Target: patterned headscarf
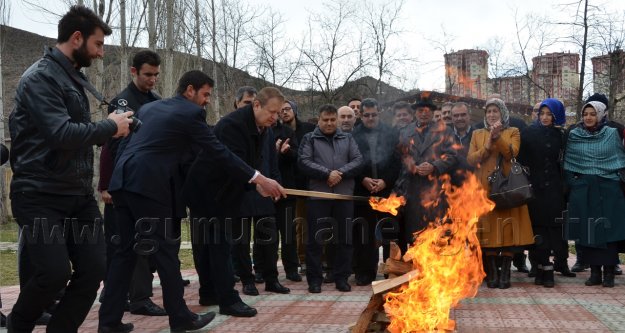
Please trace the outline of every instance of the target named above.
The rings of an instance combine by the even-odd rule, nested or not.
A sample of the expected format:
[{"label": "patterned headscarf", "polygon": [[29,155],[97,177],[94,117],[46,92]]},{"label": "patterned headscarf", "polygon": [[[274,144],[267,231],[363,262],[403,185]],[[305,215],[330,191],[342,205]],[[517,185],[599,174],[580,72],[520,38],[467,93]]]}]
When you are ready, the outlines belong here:
[{"label": "patterned headscarf", "polygon": [[[508,128],[509,126],[509,111],[506,106],[503,100],[502,100],[498,98],[491,98],[486,101],[484,108],[486,110],[487,107],[491,105],[495,105],[499,108],[501,115],[501,123],[503,124],[503,128]],[[487,122],[486,117],[484,117],[484,124],[485,128],[489,128],[490,127],[488,123]]]},{"label": "patterned headscarf", "polygon": [[595,132],[600,130],[604,126],[607,121],[607,108],[605,104],[601,102],[597,101],[590,101],[585,104],[582,108],[582,113],[585,108],[590,106],[595,109],[597,113],[597,117],[598,121],[596,126],[593,128],[587,128],[584,124],[583,119],[580,123],[580,126],[591,132]]}]

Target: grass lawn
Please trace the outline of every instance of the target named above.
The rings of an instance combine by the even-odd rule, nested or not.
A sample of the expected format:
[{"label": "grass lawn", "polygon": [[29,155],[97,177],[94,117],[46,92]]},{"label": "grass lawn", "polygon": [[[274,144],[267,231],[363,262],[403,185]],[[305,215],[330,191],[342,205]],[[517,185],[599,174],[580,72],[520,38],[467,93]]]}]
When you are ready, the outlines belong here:
[{"label": "grass lawn", "polygon": [[[9,250],[0,251],[0,286],[5,286],[16,285],[20,282],[18,280],[17,259],[17,255],[16,251]],[[13,222],[2,224],[0,224],[0,242],[17,242],[17,224]],[[192,249],[181,249],[179,256],[181,263],[181,269],[193,269],[194,265],[192,253]],[[190,240],[188,223],[183,222],[181,230],[181,238],[183,242]]]}]

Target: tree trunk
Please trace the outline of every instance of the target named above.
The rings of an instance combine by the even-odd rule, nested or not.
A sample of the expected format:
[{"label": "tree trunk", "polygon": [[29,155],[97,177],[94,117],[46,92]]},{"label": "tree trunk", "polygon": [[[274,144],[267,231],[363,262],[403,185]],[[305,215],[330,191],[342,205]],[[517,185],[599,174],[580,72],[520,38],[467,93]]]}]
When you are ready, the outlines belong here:
[{"label": "tree trunk", "polygon": [[124,88],[128,83],[128,49],[126,31],[126,0],[120,0],[120,28],[121,42],[120,81],[120,91],[124,89]]},{"label": "tree trunk", "polygon": [[[213,77],[213,80],[217,81],[217,67],[218,65],[216,59],[216,23],[215,4],[215,0],[211,0],[212,29],[212,55],[213,69],[212,73]],[[214,113],[212,121],[213,124],[219,120],[220,116],[220,103],[218,91],[218,85],[215,85],[213,92],[214,99],[213,102],[213,106]]]},{"label": "tree trunk", "polygon": [[580,71],[580,79],[578,91],[576,101],[576,120],[580,121],[582,117],[582,111],[581,109],[583,98],[584,85],[585,67],[587,48],[588,24],[588,16],[587,18],[588,10],[588,0],[584,0],[584,7],[583,24],[584,34],[582,44],[581,64]]},{"label": "tree trunk", "polygon": [[[2,51],[4,44],[2,36],[2,27],[0,27],[0,144],[5,144],[5,128],[4,105],[3,85],[2,66]],[[7,217],[8,213],[7,186],[6,188],[5,169],[7,167],[0,166],[0,223],[3,223],[3,221],[8,221]],[[3,4],[0,4],[0,9],[6,9],[6,4],[4,0],[0,0]]]},{"label": "tree trunk", "polygon": [[155,11],[155,1],[157,0],[148,0],[148,36],[149,40],[148,41],[149,49],[156,51],[156,34]]},{"label": "tree trunk", "polygon": [[166,50],[165,72],[164,93],[165,96],[172,96],[173,94],[173,51],[173,25],[175,24],[174,19],[174,0],[166,0],[167,21]]},{"label": "tree trunk", "polygon": [[196,67],[203,71],[204,71],[201,52],[201,44],[200,21],[200,13],[199,0],[195,0],[195,36],[197,64]]}]

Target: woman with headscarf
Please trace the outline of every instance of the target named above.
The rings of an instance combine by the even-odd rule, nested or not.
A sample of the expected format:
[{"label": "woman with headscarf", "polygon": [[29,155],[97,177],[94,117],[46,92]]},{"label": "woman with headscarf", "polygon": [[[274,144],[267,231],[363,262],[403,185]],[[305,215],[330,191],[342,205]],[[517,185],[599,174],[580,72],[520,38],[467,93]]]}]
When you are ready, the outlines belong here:
[{"label": "woman with headscarf", "polygon": [[[550,260],[551,250],[555,253],[557,258],[566,258],[568,253],[568,245],[563,236],[563,212],[565,208],[564,183],[561,167],[561,160],[564,150],[566,135],[562,127],[566,122],[564,105],[556,98],[549,98],[539,103],[537,117],[533,123],[521,132],[521,147],[519,155],[519,159],[523,165],[529,167],[530,173],[529,178],[534,191],[534,199],[528,203],[528,207],[533,231],[535,235],[535,245],[530,251],[530,260],[536,263],[537,269],[534,283],[549,288],[554,287],[554,264]],[[567,265],[565,261],[559,265]]]},{"label": "woman with headscarf", "polygon": [[[478,235],[485,258],[485,265],[487,276],[487,287],[505,289],[510,287],[510,271],[513,254],[529,244],[533,244],[533,234],[526,204],[509,209],[495,209],[480,219],[478,227]],[[486,101],[484,122],[485,128],[474,131],[471,141],[467,159],[470,164],[476,167],[475,172],[483,187],[487,190],[491,189],[487,177],[496,169],[500,155],[502,159],[502,172],[506,176],[510,173],[512,157],[517,156],[520,145],[520,134],[517,128],[509,127],[509,112],[502,99],[492,98]],[[500,256],[501,268],[499,272],[498,257]]]},{"label": "woman with headscarf", "polygon": [[581,261],[591,266],[591,274],[585,285],[590,286],[601,284],[605,287],[613,287],[615,267],[618,263],[618,242],[625,240],[625,216],[620,212],[625,205],[625,198],[621,189],[619,173],[625,168],[625,150],[616,129],[605,125],[607,121],[606,105],[597,101],[592,101],[585,104],[582,109],[582,122],[569,132],[564,158],[565,178],[569,188],[568,218],[566,228],[568,239],[576,239],[581,249]]}]

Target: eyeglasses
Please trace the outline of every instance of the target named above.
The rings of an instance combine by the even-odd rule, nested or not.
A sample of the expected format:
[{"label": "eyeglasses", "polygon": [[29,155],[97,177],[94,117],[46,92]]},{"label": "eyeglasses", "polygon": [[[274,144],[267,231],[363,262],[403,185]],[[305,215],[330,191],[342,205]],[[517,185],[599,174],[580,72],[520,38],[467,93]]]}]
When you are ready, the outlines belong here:
[{"label": "eyeglasses", "polygon": [[290,107],[284,107],[286,108],[282,108],[281,111],[284,112],[290,111],[293,109]]},{"label": "eyeglasses", "polygon": [[373,118],[378,117],[378,113],[365,113],[361,115],[363,116],[361,117],[368,118]]}]

